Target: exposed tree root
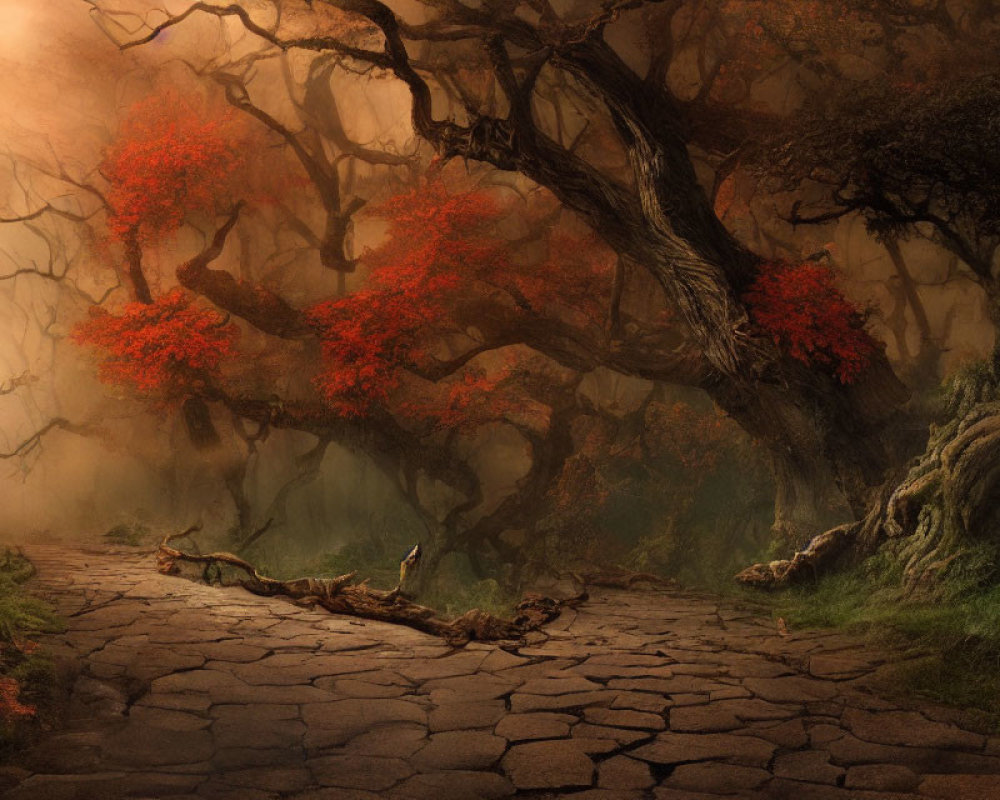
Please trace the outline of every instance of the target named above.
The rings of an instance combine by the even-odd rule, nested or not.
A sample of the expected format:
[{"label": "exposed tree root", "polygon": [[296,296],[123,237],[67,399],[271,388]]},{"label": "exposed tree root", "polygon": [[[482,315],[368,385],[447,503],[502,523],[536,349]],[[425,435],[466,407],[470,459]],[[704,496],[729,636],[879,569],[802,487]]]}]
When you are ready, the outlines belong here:
[{"label": "exposed tree root", "polygon": [[968,546],[984,543],[996,546],[997,527],[1000,517],[1000,402],[977,402],[933,432],[926,451],[890,498],[884,524],[890,550],[903,567],[904,588],[909,592],[934,588],[940,577]]},{"label": "exposed tree root", "polygon": [[850,523],[829,530],[813,538],[802,551],[796,552],[791,560],[780,560],[755,564],[741,571],[736,577],[737,582],[756,588],[778,588],[798,581],[806,577],[815,577],[819,567],[828,563],[836,558],[855,542],[861,527],[861,523]]},{"label": "exposed tree root", "polygon": [[194,526],[182,532],[168,535],[161,541],[157,555],[158,569],[162,574],[174,574],[179,571],[178,562],[204,565],[206,570],[224,565],[244,572],[248,577],[238,582],[249,592],[264,596],[285,596],[300,604],[317,605],[334,613],[404,625],[442,638],[455,646],[461,646],[473,640],[482,641],[520,640],[527,632],[539,629],[543,624],[559,616],[563,608],[577,606],[588,597],[582,590],[573,597],[559,600],[534,594],[527,594],[515,608],[516,615],[511,619],[499,617],[478,609],[473,609],[454,619],[441,619],[433,609],[414,603],[403,596],[399,587],[388,591],[371,588],[365,580],[354,584],[355,572],[328,579],[305,578],[283,581],[261,575],[252,564],[234,554],[222,552],[204,554],[190,553],[174,548],[170,543],[200,530],[200,526]]},{"label": "exposed tree root", "polygon": [[994,363],[972,367],[954,380],[944,423],[933,427],[924,452],[907,470],[886,483],[863,522],[848,524],[819,535],[791,559],[752,565],[735,576],[739,582],[759,588],[781,587],[816,573],[817,568],[837,559],[850,546],[856,555],[869,555],[879,550],[902,567],[903,589],[908,593],[931,590],[938,586],[942,575],[971,547],[979,545],[998,546],[996,533],[1000,524],[1000,372]]}]

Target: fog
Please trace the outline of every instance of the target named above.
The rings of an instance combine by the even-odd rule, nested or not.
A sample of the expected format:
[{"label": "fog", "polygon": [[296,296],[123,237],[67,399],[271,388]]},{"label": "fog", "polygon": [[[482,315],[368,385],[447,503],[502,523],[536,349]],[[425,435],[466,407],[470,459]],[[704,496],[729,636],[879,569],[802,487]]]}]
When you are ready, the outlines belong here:
[{"label": "fog", "polygon": [[[352,543],[371,545],[375,562],[402,542],[450,535],[477,560],[463,537],[479,523],[492,545],[489,575],[509,571],[546,529],[580,545],[590,536],[545,487],[594,481],[593,494],[608,497],[600,513],[628,548],[677,522],[673,517],[650,523],[663,502],[688,515],[682,472],[667,482],[679,495],[664,501],[660,485],[581,466],[617,455],[629,427],[649,425],[645,403],[686,404],[711,421],[717,413],[702,393],[578,359],[573,350],[601,330],[577,308],[555,315],[587,333],[545,355],[521,342],[474,361],[485,373],[508,361],[543,378],[544,390],[525,394],[473,425],[429,432],[418,424],[317,418],[314,376],[323,355],[315,340],[273,335],[246,323],[234,306],[219,315],[239,329],[239,355],[221,370],[223,391],[204,393],[218,441],[207,447],[193,443],[181,396],[160,396],[99,378],[100,355],[70,339],[93,305],[116,313],[133,300],[124,245],[108,236],[107,211],[88,186],[109,187],[99,168],[135,103],[168,90],[203,99],[208,113],[235,120],[246,143],[239,187],[251,196],[214,269],[274,293],[298,310],[365,290],[370,270],[364,253],[385,243],[392,220],[367,211],[416,185],[432,163],[451,187],[488,186],[504,204],[524,203],[494,225],[509,240],[522,240],[539,221],[582,242],[588,226],[568,211],[551,216],[554,196],[521,175],[467,162],[439,165],[413,130],[409,90],[401,80],[340,60],[321,81],[322,57],[307,49],[267,53],[237,20],[195,15],[144,45],[121,52],[115,47],[167,18],[160,10],[141,18],[122,15],[135,4],[52,0],[0,0],[0,217],[7,219],[50,208],[35,218],[0,225],[0,526],[4,538],[97,542],[117,525],[139,530],[144,542],[195,523],[222,543],[253,537],[253,554],[264,564],[315,562]],[[765,257],[780,251],[801,259],[825,248],[848,298],[873,311],[868,328],[901,373],[911,367],[928,335],[935,342],[934,382],[990,351],[994,339],[982,292],[953,256],[919,235],[899,243],[922,309],[903,296],[893,258],[854,215],[821,227],[792,227],[779,219],[773,197],[756,195],[749,181],[736,189],[748,212],[724,220],[739,240]],[[737,441],[745,469],[712,472],[720,482],[704,502],[741,499],[747,529],[729,533],[743,554],[765,545],[773,508],[767,457],[726,418],[726,447]],[[555,102],[536,102],[536,117],[576,142],[588,161],[611,172],[624,170],[624,158],[582,91],[563,89],[543,71],[543,88]],[[210,212],[191,213],[171,235],[144,245],[143,262],[155,298],[178,285],[175,268],[204,249],[238,197],[230,196]],[[339,187],[341,212],[355,196],[366,205],[350,222],[336,259],[361,262],[344,270],[323,264],[319,247],[332,217],[277,125],[293,133]],[[284,35],[305,35],[315,24],[361,48],[378,45],[381,37],[346,25],[330,12],[285,2]],[[669,313],[663,292],[639,269],[628,271],[620,310],[640,330]],[[489,328],[473,304],[427,348],[442,361],[460,354]],[[753,85],[753,106],[784,110],[799,104],[790,73],[778,70]],[[454,89],[465,76],[459,66],[440,61],[449,78],[434,85],[433,111],[441,119],[461,119],[463,102]],[[645,68],[640,19],[626,16],[607,38],[632,67]],[[220,74],[243,80],[240,92],[274,121],[272,128],[225,104]],[[389,420],[434,382],[409,374],[377,413]],[[670,68],[673,89],[698,88],[698,61],[688,51]],[[565,442],[553,440],[556,412],[567,397],[592,416],[566,422]],[[519,242],[512,260],[519,266],[549,259],[547,244]],[[549,475],[539,466],[545,446],[567,463]],[[389,163],[344,153],[352,147],[390,154]],[[835,497],[824,512],[835,522],[845,505]],[[271,3],[245,3],[267,21]],[[699,160],[706,189],[711,189],[714,171]],[[491,384],[481,395],[500,399],[503,384]],[[482,399],[460,399],[469,417]],[[599,426],[618,427],[597,445]],[[415,5],[405,12],[417,22],[425,10]],[[708,529],[723,525],[703,508]],[[419,51],[433,67],[436,50]],[[187,4],[166,4],[175,14]]]}]

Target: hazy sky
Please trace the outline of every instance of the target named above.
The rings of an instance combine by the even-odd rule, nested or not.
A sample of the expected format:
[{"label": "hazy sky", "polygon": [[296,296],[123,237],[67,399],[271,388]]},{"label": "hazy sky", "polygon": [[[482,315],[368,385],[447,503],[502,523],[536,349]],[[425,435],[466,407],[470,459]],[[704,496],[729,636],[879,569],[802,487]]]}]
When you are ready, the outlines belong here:
[{"label": "hazy sky", "polygon": [[120,54],[91,18],[88,5],[80,0],[0,0],[0,99],[3,109],[0,119],[0,143],[9,146],[10,127],[50,137],[61,152],[93,156],[79,137],[91,135],[104,138],[111,128],[122,76],[127,75],[140,60],[148,57],[149,52]]}]

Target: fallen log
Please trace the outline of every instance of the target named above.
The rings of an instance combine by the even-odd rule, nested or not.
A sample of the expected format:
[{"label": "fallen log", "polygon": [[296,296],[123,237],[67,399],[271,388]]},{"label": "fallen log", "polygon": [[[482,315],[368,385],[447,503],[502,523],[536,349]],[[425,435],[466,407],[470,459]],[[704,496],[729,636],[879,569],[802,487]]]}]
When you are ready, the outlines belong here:
[{"label": "fallen log", "polygon": [[575,607],[588,598],[583,588],[573,597],[560,600],[529,593],[514,607],[515,615],[511,618],[500,617],[479,609],[473,609],[454,619],[440,618],[433,609],[412,602],[403,595],[399,586],[391,590],[381,590],[369,587],[366,580],[354,584],[356,571],[332,578],[307,577],[290,580],[279,580],[260,574],[251,563],[229,552],[191,553],[172,547],[171,542],[189,536],[201,529],[199,524],[184,531],[164,536],[157,551],[158,571],[166,575],[179,573],[178,562],[204,565],[206,569],[228,566],[247,574],[237,583],[250,592],[257,595],[288,597],[298,604],[321,607],[333,613],[404,625],[442,638],[454,646],[462,646],[470,641],[501,641],[520,640],[529,632],[558,617],[563,608]]}]

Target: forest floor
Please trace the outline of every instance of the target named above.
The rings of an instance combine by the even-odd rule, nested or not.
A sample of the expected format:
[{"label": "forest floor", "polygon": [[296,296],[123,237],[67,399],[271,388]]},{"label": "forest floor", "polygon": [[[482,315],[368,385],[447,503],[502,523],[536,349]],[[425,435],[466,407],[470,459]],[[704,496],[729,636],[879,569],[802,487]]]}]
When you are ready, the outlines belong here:
[{"label": "forest floor", "polygon": [[152,554],[30,545],[24,549],[38,569],[33,590],[53,602],[69,624],[65,632],[42,637],[71,688],[63,727],[37,741],[0,772],[4,800],[112,800],[116,798],[211,798],[323,800],[470,800],[507,797],[603,800],[710,800],[721,796],[797,800],[897,800],[923,798],[982,800],[1000,797],[1000,741],[962,726],[959,711],[882,697],[872,688],[885,680],[887,657],[844,635],[817,631],[781,635],[773,623],[707,596],[662,589],[630,591],[600,590],[515,651],[476,642],[460,650],[408,628],[320,613],[279,600],[156,574]]}]

